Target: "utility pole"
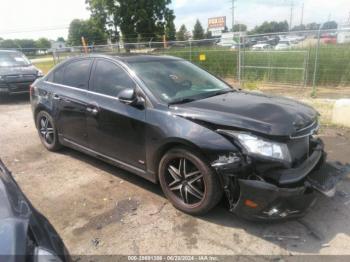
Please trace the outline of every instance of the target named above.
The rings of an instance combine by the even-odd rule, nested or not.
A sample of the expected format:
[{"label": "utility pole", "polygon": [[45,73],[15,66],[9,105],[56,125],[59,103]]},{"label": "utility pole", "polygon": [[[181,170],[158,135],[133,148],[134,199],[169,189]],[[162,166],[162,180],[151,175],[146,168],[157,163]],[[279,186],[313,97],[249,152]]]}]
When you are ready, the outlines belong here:
[{"label": "utility pole", "polygon": [[233,31],[235,23],[235,1],[237,0],[232,0],[232,31]]},{"label": "utility pole", "polygon": [[303,25],[304,13],[304,2],[303,2],[301,10],[301,20],[300,25]]},{"label": "utility pole", "polygon": [[294,1],[292,0],[291,3],[290,18],[289,27],[289,31],[291,31],[292,27],[293,17],[294,5]]}]

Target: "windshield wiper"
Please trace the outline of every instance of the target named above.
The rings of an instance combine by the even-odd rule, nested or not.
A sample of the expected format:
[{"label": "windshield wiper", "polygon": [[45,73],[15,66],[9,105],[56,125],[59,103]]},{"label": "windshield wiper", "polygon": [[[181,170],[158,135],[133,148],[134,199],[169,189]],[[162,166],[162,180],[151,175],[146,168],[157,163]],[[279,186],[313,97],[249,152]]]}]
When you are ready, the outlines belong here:
[{"label": "windshield wiper", "polygon": [[168,102],[169,107],[171,105],[180,104],[189,103],[194,101],[197,99],[191,98],[184,98],[182,99],[176,100],[169,103]]},{"label": "windshield wiper", "polygon": [[206,95],[206,98],[211,97],[212,97],[228,93],[234,92],[236,91],[232,89],[230,90],[222,90],[209,93],[207,97]]}]

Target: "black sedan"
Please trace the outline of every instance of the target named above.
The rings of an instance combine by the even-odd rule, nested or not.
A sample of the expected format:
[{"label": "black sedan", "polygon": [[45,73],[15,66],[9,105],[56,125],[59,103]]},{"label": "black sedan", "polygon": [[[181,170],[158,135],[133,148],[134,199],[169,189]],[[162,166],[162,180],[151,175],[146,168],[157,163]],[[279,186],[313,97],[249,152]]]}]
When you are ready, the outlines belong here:
[{"label": "black sedan", "polygon": [[57,66],[45,77],[35,82],[31,89],[31,103],[36,126],[43,145],[49,150],[54,151],[67,146],[99,158],[143,177],[155,183],[159,182],[166,196],[176,208],[193,215],[203,214],[213,208],[225,194],[231,211],[250,219],[278,219],[302,215],[309,206],[315,202],[315,190],[332,197],[334,193],[335,181],[316,172],[326,160],[322,141],[315,136],[319,126],[317,112],[311,107],[288,99],[246,92],[232,88],[228,84],[189,62],[178,58],[166,56],[134,55],[114,57],[94,55],[69,59]]},{"label": "black sedan", "polygon": [[34,66],[31,63],[24,54],[18,51],[0,50],[0,95],[9,95],[14,94],[29,93],[29,86],[38,78],[43,76],[42,72]]},{"label": "black sedan", "polygon": [[43,262],[45,261],[60,262],[70,261],[70,258],[61,239],[47,219],[34,208],[22,192],[9,171],[0,159],[0,262]]}]

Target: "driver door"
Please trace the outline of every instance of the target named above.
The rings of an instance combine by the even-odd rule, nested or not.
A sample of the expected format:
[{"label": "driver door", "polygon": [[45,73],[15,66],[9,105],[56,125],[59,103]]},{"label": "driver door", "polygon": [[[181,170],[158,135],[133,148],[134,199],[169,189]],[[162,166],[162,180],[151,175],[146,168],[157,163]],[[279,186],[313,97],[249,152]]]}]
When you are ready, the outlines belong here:
[{"label": "driver door", "polygon": [[88,107],[87,128],[90,148],[95,151],[114,160],[120,161],[123,163],[131,165],[145,171],[145,109],[139,109],[121,102],[117,98],[119,92],[126,88],[135,88],[136,85],[127,72],[120,66],[115,63],[105,59],[96,59],[93,68],[90,83],[90,99],[91,103]]}]

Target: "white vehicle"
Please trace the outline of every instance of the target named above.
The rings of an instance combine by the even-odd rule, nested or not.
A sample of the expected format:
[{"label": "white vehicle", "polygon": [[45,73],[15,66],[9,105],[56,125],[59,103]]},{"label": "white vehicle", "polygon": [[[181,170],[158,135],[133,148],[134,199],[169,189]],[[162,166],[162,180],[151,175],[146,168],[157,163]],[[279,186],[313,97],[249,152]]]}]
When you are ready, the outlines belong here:
[{"label": "white vehicle", "polygon": [[232,47],[232,46],[237,44],[235,40],[234,39],[234,33],[230,33],[232,32],[228,33],[223,33],[221,36],[220,40],[217,44],[218,46],[227,47]]},{"label": "white vehicle", "polygon": [[290,46],[289,42],[285,41],[281,41],[275,46],[275,50],[286,50],[291,49],[291,44]]},{"label": "white vehicle", "polygon": [[262,50],[266,50],[271,49],[271,45],[267,44],[257,44],[253,46],[252,49],[253,50],[258,51]]}]

